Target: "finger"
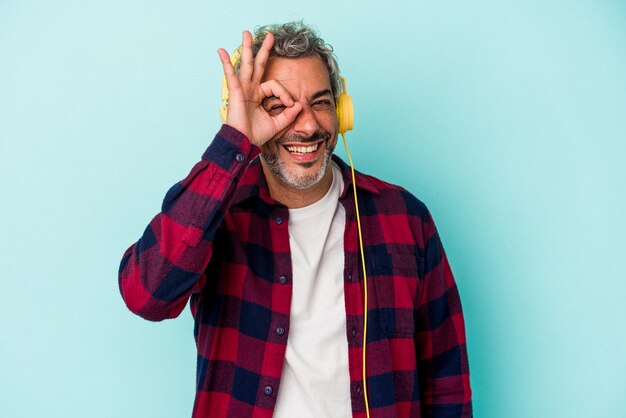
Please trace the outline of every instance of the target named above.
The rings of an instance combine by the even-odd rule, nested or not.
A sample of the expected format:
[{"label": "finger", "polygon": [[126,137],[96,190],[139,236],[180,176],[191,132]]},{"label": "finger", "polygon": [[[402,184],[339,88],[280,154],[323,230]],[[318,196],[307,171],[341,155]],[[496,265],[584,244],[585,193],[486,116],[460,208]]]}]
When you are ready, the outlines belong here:
[{"label": "finger", "polygon": [[295,102],[290,94],[284,86],[275,80],[269,80],[259,85],[263,93],[264,97],[278,97],[285,106],[289,107],[293,106]]},{"label": "finger", "polygon": [[265,70],[265,66],[269,57],[274,43],[274,39],[273,34],[268,32],[266,35],[261,47],[256,56],[254,63],[254,70],[252,78],[252,83],[260,83]]},{"label": "finger", "polygon": [[232,94],[232,92],[240,88],[240,83],[232,65],[228,52],[222,48],[218,49],[218,54],[222,63],[224,75],[226,79],[228,90],[229,88],[229,94]]},{"label": "finger", "polygon": [[252,34],[247,30],[243,32],[242,39],[242,48],[240,68],[239,72],[239,76],[242,81],[247,81],[251,79],[253,71],[252,42]]},{"label": "finger", "polygon": [[302,109],[302,104],[298,102],[294,102],[293,106],[289,107],[286,107],[284,111],[277,115],[272,117],[274,121],[276,130],[281,131],[294,122],[296,118]]}]

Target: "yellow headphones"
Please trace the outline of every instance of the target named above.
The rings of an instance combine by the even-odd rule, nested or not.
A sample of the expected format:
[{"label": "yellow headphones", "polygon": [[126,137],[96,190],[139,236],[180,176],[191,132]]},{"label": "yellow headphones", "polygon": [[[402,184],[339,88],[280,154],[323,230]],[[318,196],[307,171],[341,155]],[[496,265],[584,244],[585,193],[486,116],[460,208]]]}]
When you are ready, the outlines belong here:
[{"label": "yellow headphones", "polygon": [[[338,121],[338,133],[344,134],[353,128],[354,116],[354,110],[351,96],[347,94],[346,80],[344,77],[340,77],[341,83],[341,91],[336,101],[336,110]],[[222,88],[221,90],[222,102],[219,109],[222,123],[226,123],[228,111],[227,103],[228,104],[229,93],[225,76],[222,76]],[[231,62],[234,68],[237,66],[241,58],[241,46],[232,53]]]}]

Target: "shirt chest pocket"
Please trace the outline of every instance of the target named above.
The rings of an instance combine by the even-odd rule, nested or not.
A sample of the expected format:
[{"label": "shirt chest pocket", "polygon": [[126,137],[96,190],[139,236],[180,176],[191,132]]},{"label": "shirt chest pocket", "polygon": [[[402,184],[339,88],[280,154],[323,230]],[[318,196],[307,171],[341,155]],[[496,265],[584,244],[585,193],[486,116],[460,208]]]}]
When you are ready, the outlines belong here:
[{"label": "shirt chest pocket", "polygon": [[368,287],[375,292],[376,310],[382,334],[387,337],[413,337],[415,329],[414,316],[414,305],[420,284],[419,276],[420,266],[420,259],[414,253],[396,252],[375,253],[368,264],[368,279],[373,284]]}]

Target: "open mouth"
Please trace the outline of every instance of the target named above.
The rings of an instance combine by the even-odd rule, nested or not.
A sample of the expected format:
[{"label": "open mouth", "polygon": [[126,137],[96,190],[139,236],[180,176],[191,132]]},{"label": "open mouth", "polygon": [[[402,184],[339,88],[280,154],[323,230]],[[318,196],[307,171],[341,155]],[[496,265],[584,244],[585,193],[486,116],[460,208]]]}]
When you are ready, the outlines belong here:
[{"label": "open mouth", "polygon": [[318,149],[320,143],[318,142],[319,143],[303,146],[305,145],[284,145],[284,149],[285,147],[291,154],[298,155],[303,155],[315,153]]},{"label": "open mouth", "polygon": [[290,142],[282,144],[283,148],[288,152],[291,158],[297,162],[302,163],[311,163],[317,160],[319,155],[322,151],[325,140],[319,140],[314,143]]}]

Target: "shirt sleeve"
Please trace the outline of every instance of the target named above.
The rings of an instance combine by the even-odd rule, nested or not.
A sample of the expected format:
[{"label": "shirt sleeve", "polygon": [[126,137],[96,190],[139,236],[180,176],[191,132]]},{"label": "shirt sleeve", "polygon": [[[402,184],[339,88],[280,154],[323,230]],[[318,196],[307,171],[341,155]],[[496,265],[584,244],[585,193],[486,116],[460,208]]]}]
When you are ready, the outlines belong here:
[{"label": "shirt sleeve", "polygon": [[119,270],[119,284],[121,295],[129,309],[145,319],[157,321],[178,316],[184,308],[191,293],[202,286],[203,273],[211,258],[213,238],[227,211],[238,181],[250,161],[258,151],[242,133],[224,124],[202,157],[185,178],[170,188],[164,199],[161,211],[151,221],[138,241],[127,249],[123,256]]},{"label": "shirt sleeve", "polygon": [[425,248],[423,263],[423,280],[416,318],[416,345],[422,409],[422,416],[431,418],[472,417],[471,393],[464,321],[459,294],[455,281],[432,216],[428,213],[428,219],[423,228]]}]

